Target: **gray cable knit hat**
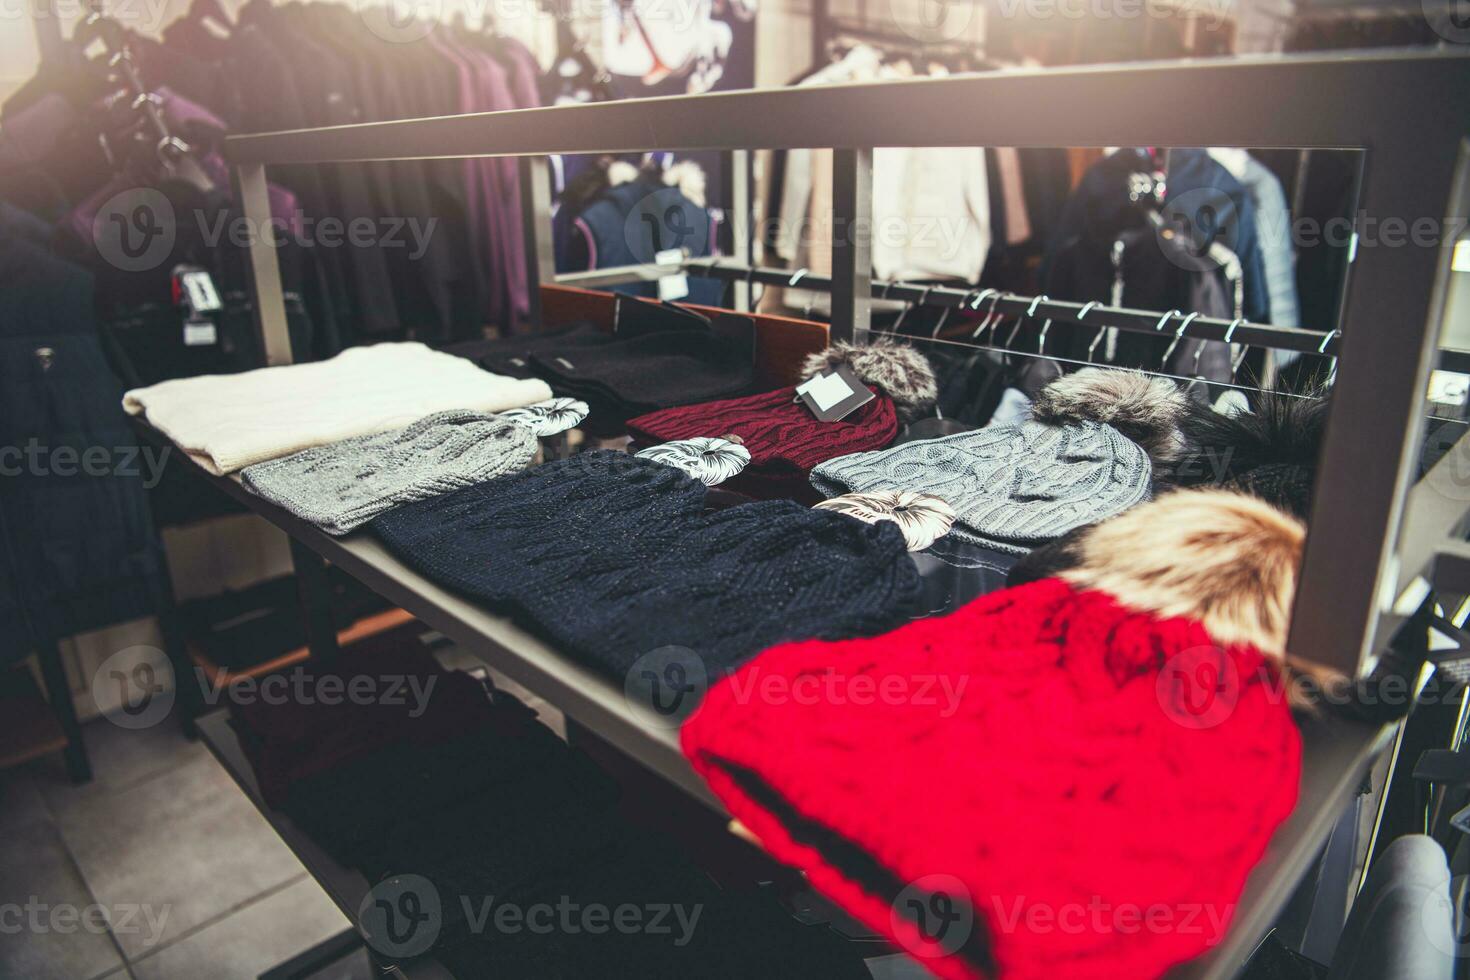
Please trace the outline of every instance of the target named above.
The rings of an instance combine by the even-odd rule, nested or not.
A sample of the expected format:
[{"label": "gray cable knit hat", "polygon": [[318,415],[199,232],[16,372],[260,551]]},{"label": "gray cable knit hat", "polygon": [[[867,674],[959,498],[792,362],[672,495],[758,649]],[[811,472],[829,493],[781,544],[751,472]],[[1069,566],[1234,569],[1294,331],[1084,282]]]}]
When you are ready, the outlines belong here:
[{"label": "gray cable knit hat", "polygon": [[244,468],[241,478],[252,491],[334,535],[343,535],[393,507],[522,470],[533,461],[539,443],[532,429],[511,418],[466,410],[453,410],[428,415],[404,429],[340,441]]},{"label": "gray cable knit hat", "polygon": [[1022,555],[1076,527],[1114,516],[1150,497],[1153,471],[1146,445],[1162,459],[1179,450],[1178,423],[1187,404],[1181,391],[1171,381],[1128,372],[1087,369],[1055,381],[1039,394],[1031,418],[1021,422],[904,444],[884,450],[839,457],[820,464],[811,474],[812,485],[827,495],[906,489],[939,496],[952,505],[958,516],[950,537],[1005,552]]}]

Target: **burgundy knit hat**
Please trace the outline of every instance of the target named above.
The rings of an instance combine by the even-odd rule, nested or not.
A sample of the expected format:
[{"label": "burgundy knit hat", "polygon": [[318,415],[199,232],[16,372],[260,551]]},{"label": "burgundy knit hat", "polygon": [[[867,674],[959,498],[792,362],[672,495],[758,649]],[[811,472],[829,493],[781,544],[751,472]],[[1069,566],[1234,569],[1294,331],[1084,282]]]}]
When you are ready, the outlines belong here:
[{"label": "burgundy knit hat", "polygon": [[714,686],[682,729],[682,750],[730,811],[772,856],[805,871],[811,883],[871,928],[898,942],[944,980],[1107,980],[1157,977],[1219,942],[1251,870],[1295,804],[1300,776],[1300,738],[1283,685],[1285,635],[1303,535],[1300,522],[1256,499],[1224,491],[1180,491],[1100,525],[1084,544],[1082,564],[1064,575],[986,596],[945,617],[920,620],[870,640],[789,643],[766,651]]},{"label": "burgundy knit hat", "polygon": [[845,363],[878,396],[841,421],[825,422],[816,419],[806,406],[796,400],[793,386],[755,395],[657,411],[630,420],[626,427],[636,443],[645,444],[703,436],[738,436],[751,455],[751,465],[724,487],[759,499],[786,498],[820,500],[807,481],[810,470],[825,460],[851,453],[883,448],[895,439],[900,421],[917,417],[937,399],[937,387],[933,371],[924,356],[910,347],[885,342],[863,347],[840,342],[808,358],[802,369],[805,378]]}]

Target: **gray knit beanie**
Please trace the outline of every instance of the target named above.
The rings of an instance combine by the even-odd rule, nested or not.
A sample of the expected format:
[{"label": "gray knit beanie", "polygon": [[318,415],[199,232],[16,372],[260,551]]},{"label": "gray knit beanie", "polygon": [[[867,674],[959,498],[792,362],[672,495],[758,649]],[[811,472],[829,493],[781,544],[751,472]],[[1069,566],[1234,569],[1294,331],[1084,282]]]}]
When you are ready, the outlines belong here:
[{"label": "gray knit beanie", "polygon": [[502,416],[464,410],[454,410],[431,414],[403,429],[336,442],[245,468],[241,479],[254,492],[334,535],[342,535],[394,507],[522,470],[533,461],[539,443],[531,428]]},{"label": "gray knit beanie", "polygon": [[1187,403],[1174,383],[1129,372],[1088,370],[1055,381],[1038,396],[1036,417],[1018,423],[903,444],[885,450],[841,456],[818,465],[810,477],[814,487],[828,495],[904,489],[935,495],[951,503],[957,515],[951,538],[1020,555],[1075,528],[1113,516],[1150,497],[1153,473],[1148,453],[1139,443],[1171,452],[1178,442],[1174,431]]}]

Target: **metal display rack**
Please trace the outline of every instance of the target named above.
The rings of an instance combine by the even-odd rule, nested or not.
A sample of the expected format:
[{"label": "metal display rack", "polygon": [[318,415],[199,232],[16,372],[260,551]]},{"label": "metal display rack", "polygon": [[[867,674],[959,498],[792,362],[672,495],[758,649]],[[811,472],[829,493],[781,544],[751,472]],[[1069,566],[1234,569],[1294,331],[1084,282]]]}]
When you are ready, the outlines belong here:
[{"label": "metal display rack", "polygon": [[[1441,219],[1463,212],[1466,188],[1466,126],[1459,94],[1470,90],[1470,58],[1454,53],[1303,57],[1034,71],[640,100],[231,137],[225,146],[246,218],[261,228],[269,222],[266,171],[272,165],[517,155],[522,166],[531,295],[553,280],[545,154],[834,147],[833,339],[865,339],[873,288],[866,228],[871,227],[872,151],[876,146],[1202,146],[1356,148],[1368,151],[1359,205],[1367,215]],[[1470,508],[1470,493],[1450,479],[1417,481],[1425,389],[1435,358],[1453,241],[1430,247],[1360,248],[1351,272],[1341,343],[1326,335],[1339,364],[1289,644],[1297,655],[1359,675],[1397,622],[1393,601],[1431,575],[1460,567],[1466,549],[1452,538]],[[511,623],[421,577],[364,534],[334,539],[251,494],[233,478],[214,478],[217,485],[290,534],[303,561],[328,559],[540,695],[644,765],[707,802],[714,802],[678,753],[674,731],[654,731],[625,703],[621,690]],[[1393,736],[1393,728],[1324,718],[1304,721],[1303,779],[1297,807],[1252,875],[1227,936],[1214,950],[1170,974],[1182,978],[1231,977],[1277,917],[1373,758]],[[291,363],[280,277],[270,236],[256,236],[249,251],[257,314],[269,364]],[[1228,325],[1199,320],[1195,336],[1219,338]],[[1279,328],[1252,326],[1254,343],[1270,346]],[[1074,303],[1041,314],[1075,317]]]}]

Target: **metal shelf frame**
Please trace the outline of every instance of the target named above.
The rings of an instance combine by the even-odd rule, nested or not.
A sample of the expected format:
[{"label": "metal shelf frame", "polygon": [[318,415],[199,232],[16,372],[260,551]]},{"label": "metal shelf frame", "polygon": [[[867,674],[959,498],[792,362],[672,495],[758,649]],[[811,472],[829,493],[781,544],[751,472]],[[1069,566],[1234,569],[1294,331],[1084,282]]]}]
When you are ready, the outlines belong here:
[{"label": "metal shelf frame", "polygon": [[287,534],[292,541],[313,555],[326,560],[454,641],[460,648],[546,699],[569,717],[690,794],[718,808],[715,798],[680,754],[677,729],[650,728],[644,716],[627,699],[622,688],[598,672],[578,664],[504,616],[493,614],[474,601],[442,588],[403,563],[374,538],[364,533],[334,538],[312,524],[250,492],[237,477],[215,477],[196,467],[201,476]]},{"label": "metal shelf frame", "polygon": [[[545,188],[546,154],[833,147],[833,338],[863,340],[873,291],[869,250],[873,148],[891,146],[1214,146],[1360,149],[1366,151],[1359,212],[1374,219],[1431,220],[1448,230],[1467,209],[1467,147],[1462,94],[1470,89],[1470,59],[1464,52],[1378,52],[1013,71],[865,84],[710,94],[368,124],[228,138],[226,146],[240,204],[254,227],[268,227],[267,169],[276,165],[486,156],[519,156],[524,188]],[[1470,507],[1470,493],[1437,484],[1416,486],[1427,379],[1435,358],[1454,241],[1447,233],[1434,245],[1360,247],[1350,272],[1337,375],[1289,644],[1294,653],[1358,676],[1393,622],[1393,600],[1432,566],[1437,545],[1458,528]],[[471,649],[652,769],[706,800],[710,797],[679,755],[674,734],[645,729],[610,683],[568,660],[525,631],[416,575],[367,536],[332,539],[227,479],[216,482],[299,541]],[[1230,978],[1271,924],[1377,753],[1394,729],[1319,719],[1303,723],[1305,754],[1300,803],[1250,880],[1228,935],[1212,952],[1174,972],[1175,977]],[[258,322],[269,364],[291,363],[285,311],[272,236],[257,235],[249,249]],[[525,212],[532,295],[553,278],[546,198],[530,194]],[[1406,534],[1404,513],[1411,493],[1420,505]]]},{"label": "metal shelf frame", "polygon": [[[201,477],[289,535],[293,542],[320,559],[326,559],[454,641],[462,649],[528,688],[645,768],[721,813],[725,810],[679,752],[676,730],[650,726],[646,714],[630,706],[620,685],[570,659],[515,623],[439,586],[407,566],[365,532],[336,538],[249,491],[237,477],[216,477],[195,466]],[[1303,723],[1303,775],[1297,810],[1277,832],[1248,883],[1224,940],[1207,954],[1171,972],[1169,980],[1229,980],[1259,942],[1315,859],[1343,808],[1351,801],[1373,759],[1388,745],[1398,727],[1362,724],[1329,717]],[[208,743],[278,831],[348,915],[353,918],[366,885],[334,864],[294,826],[263,804],[248,765],[220,747],[229,728],[218,715],[212,725],[200,724]]]},{"label": "metal shelf frame", "polygon": [[[1470,59],[1464,52],[1387,52],[1014,71],[884,82],[684,96],[398,121],[231,137],[225,144],[243,211],[254,227],[269,227],[266,169],[273,165],[517,155],[526,188],[546,187],[546,154],[834,147],[833,337],[865,337],[872,291],[869,248],[874,146],[1092,146],[1125,145],[1346,148],[1367,150],[1359,206],[1367,217],[1438,221],[1444,230],[1466,209],[1466,126],[1458,94],[1470,89]],[[1437,344],[1453,240],[1430,245],[1362,247],[1351,270],[1338,373],[1290,641],[1294,652],[1355,675],[1370,658],[1384,597],[1425,569],[1404,566],[1396,550],[1406,499],[1417,472],[1421,408]],[[289,364],[291,352],[272,236],[257,235],[249,250],[258,317],[269,364]],[[550,231],[541,199],[525,210],[533,293],[549,277]]]}]

